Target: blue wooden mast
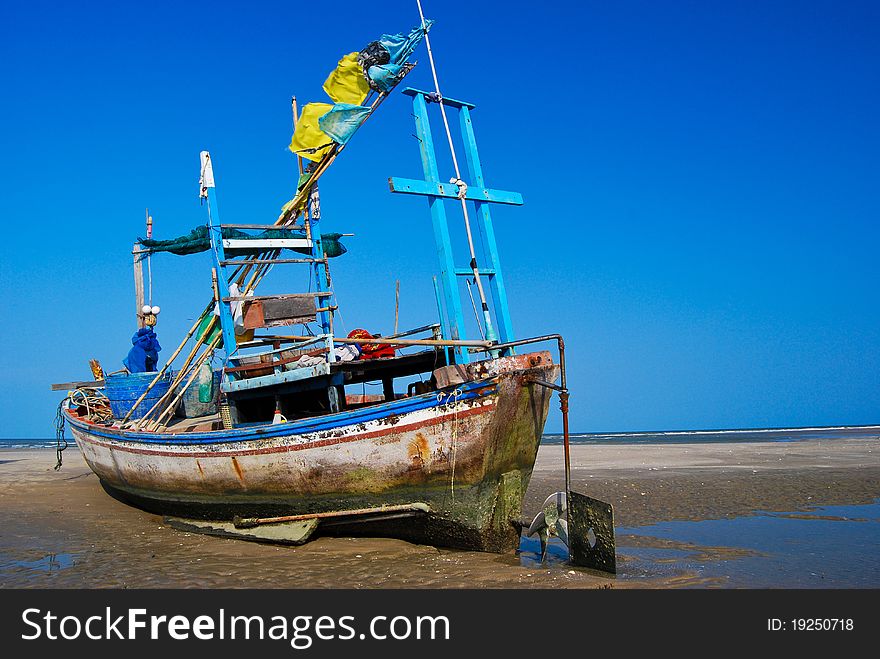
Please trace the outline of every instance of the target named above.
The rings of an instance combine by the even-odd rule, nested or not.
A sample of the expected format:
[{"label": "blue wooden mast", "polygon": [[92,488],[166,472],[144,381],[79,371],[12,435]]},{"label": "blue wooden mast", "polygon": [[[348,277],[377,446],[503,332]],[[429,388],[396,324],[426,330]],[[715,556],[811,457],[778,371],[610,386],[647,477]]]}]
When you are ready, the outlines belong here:
[{"label": "blue wooden mast", "polygon": [[212,249],[212,255],[218,278],[218,285],[220,301],[218,310],[223,339],[224,348],[227,354],[227,358],[233,355],[237,349],[237,342],[235,337],[234,322],[229,304],[225,304],[221,301],[229,296],[229,282],[223,264],[225,257],[218,204],[217,204],[212,162],[208,151],[200,152],[201,170],[200,193],[202,198],[207,201],[208,230]]},{"label": "blue wooden mast", "polygon": [[[419,141],[425,180],[390,177],[389,182],[391,192],[426,196],[428,200],[439,262],[439,285],[443,302],[440,317],[444,339],[465,340],[462,304],[458,277],[473,277],[473,268],[456,266],[450,236],[450,229],[444,205],[446,200],[459,200],[463,189],[454,183],[445,183],[440,177],[428,114],[427,103],[438,99],[435,93],[408,88],[402,93],[412,97],[417,137]],[[494,315],[493,323],[486,338],[506,343],[514,340],[507,299],[490,210],[490,204],[523,205],[522,197],[519,193],[486,188],[470,114],[474,104],[443,97],[441,101],[446,108],[455,108],[458,112],[462,139],[466,154],[469,180],[464,195],[465,201],[473,203],[478,217],[478,225],[484,249],[484,262],[487,266],[478,268],[479,274],[488,278]],[[470,361],[467,351],[460,347],[455,347],[455,360],[458,364]]]}]

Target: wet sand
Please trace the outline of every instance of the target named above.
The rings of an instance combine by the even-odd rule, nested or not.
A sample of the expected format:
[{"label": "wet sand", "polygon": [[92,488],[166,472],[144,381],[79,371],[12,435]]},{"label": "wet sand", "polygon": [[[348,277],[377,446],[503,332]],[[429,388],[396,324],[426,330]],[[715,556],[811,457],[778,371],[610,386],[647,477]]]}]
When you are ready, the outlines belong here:
[{"label": "wet sand", "polygon": [[[614,578],[560,564],[538,565],[531,553],[500,555],[452,551],[387,539],[323,538],[293,549],[187,533],[167,527],[160,517],[122,504],[105,493],[74,447],[69,448],[61,472],[53,472],[54,450],[0,450],[0,587],[196,587],[356,587],[403,587],[666,588],[723,585],[693,569],[650,576],[632,569],[638,548],[675,546],[710,562],[733,560],[749,552],[737,547],[701,546],[629,534],[618,537],[619,575]],[[733,518],[759,511],[807,512],[816,506],[870,504],[880,497],[880,439],[860,438],[790,442],[598,446],[573,446],[573,489],[614,504],[616,525],[630,529],[665,521]],[[543,446],[524,505],[528,516],[536,512],[545,497],[563,485],[561,446]]]}]

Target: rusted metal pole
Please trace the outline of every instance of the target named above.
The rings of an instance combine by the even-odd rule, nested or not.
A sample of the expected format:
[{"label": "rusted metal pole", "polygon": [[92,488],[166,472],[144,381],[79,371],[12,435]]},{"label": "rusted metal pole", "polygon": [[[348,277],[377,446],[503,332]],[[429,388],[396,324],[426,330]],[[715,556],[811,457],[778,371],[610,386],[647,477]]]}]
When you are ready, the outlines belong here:
[{"label": "rusted metal pole", "polygon": [[566,517],[570,527],[571,474],[569,422],[568,418],[569,406],[569,392],[567,384],[565,353],[565,343],[563,338],[559,333],[509,342],[492,346],[493,350],[546,341],[556,340],[560,364],[560,386],[538,380],[531,380],[536,383],[558,391],[560,400],[560,409],[562,414],[563,430],[564,461],[566,496]]},{"label": "rusted metal pole", "polygon": [[400,280],[398,279],[395,286],[395,309],[394,334],[398,333],[399,310],[400,294]]},{"label": "rusted metal pole", "polygon": [[236,528],[252,528],[260,525],[329,518],[347,516],[352,516],[404,511],[429,512],[431,507],[424,503],[415,503],[411,504],[393,505],[348,510],[284,516],[265,518],[245,518],[235,517],[233,523]]},{"label": "rusted metal pole", "polygon": [[[564,340],[560,334],[557,338],[560,361],[560,373],[562,390],[559,395],[560,401],[560,408],[562,416],[565,464],[566,494],[570,498],[571,487],[570,464],[570,454],[569,421],[568,417],[569,407],[569,391],[567,387],[566,367],[565,358],[565,345]],[[566,510],[570,509],[569,505]]]},{"label": "rusted metal pole", "polygon": [[[492,345],[486,341],[444,340],[429,340],[376,338],[370,339],[334,337],[334,342],[346,344],[394,345],[409,346],[462,346],[467,347],[471,346],[488,348]],[[303,341],[315,339],[314,337],[302,336],[277,336],[272,335],[257,337],[261,339],[274,340],[279,339],[293,341]]]}]

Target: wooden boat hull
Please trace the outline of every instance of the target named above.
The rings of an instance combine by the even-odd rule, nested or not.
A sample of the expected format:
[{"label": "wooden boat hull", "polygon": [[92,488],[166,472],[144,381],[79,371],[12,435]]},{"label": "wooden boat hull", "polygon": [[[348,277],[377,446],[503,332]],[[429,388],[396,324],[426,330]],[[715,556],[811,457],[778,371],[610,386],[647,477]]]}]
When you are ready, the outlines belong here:
[{"label": "wooden boat hull", "polygon": [[415,503],[428,504],[430,512],[422,516],[333,525],[332,533],[384,535],[433,545],[502,552],[517,546],[523,496],[528,485],[548,411],[551,391],[530,382],[530,378],[555,381],[559,370],[546,351],[489,360],[457,368],[461,379],[435,392],[359,409],[278,424],[207,432],[169,433],[138,432],[92,424],[68,411],[66,419],[86,461],[107,488],[139,506],[158,513],[213,520],[230,520],[235,515],[250,517],[309,514]]}]

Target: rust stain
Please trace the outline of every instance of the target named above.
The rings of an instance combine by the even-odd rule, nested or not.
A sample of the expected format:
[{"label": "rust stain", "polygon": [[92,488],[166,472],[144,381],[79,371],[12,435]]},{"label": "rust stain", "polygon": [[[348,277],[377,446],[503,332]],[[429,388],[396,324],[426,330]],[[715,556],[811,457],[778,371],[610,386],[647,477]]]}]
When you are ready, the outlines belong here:
[{"label": "rust stain", "polygon": [[198,469],[201,476],[204,477],[204,473],[201,465],[199,460],[197,458],[196,460],[196,464]]},{"label": "rust stain", "polygon": [[234,468],[239,480],[243,483],[243,474],[240,466],[236,458],[234,456],[230,459],[232,460],[232,464]]},{"label": "rust stain", "polygon": [[429,454],[429,447],[428,442],[423,433],[419,432],[409,443],[407,448],[408,452],[408,456],[411,462],[410,470],[422,470]]}]

